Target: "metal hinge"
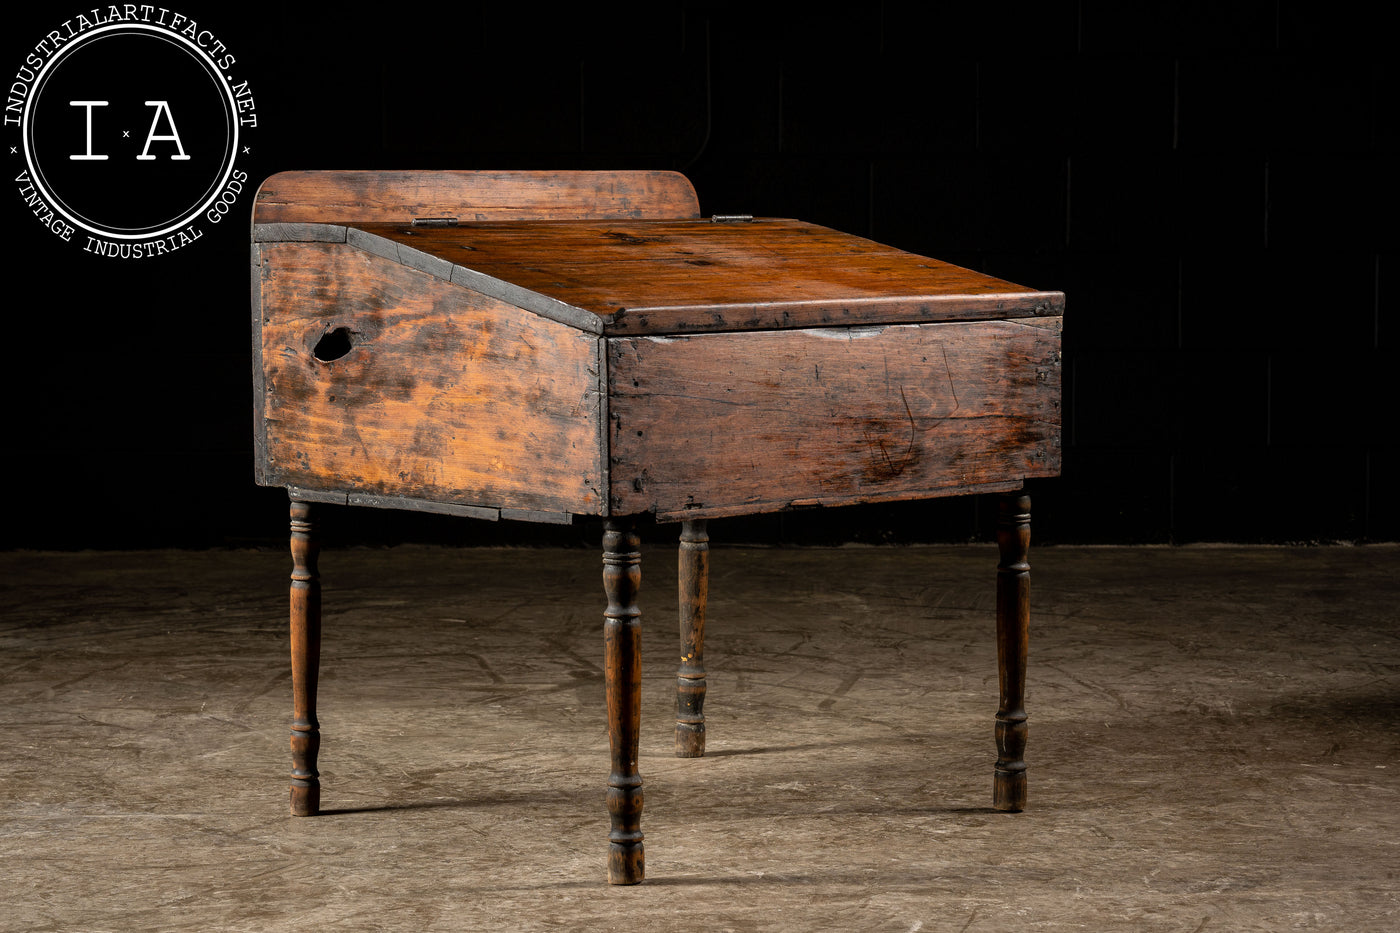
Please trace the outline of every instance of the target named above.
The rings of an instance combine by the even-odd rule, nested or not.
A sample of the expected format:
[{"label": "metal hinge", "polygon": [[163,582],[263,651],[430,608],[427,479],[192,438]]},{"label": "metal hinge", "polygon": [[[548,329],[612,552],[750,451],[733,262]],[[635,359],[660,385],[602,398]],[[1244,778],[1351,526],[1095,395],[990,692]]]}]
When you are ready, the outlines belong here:
[{"label": "metal hinge", "polygon": [[743,214],[716,214],[711,217],[712,223],[746,223],[753,221],[753,215]]},{"label": "metal hinge", "polygon": [[412,219],[412,226],[435,227],[447,227],[459,225],[456,217],[422,217]]}]

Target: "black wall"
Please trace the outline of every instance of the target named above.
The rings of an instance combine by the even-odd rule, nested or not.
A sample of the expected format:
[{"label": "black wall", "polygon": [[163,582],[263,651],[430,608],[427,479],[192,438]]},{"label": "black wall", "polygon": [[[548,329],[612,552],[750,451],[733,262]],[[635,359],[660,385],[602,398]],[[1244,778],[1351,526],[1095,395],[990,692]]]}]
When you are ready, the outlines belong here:
[{"label": "black wall", "polygon": [[[670,168],[690,175],[706,212],[798,216],[1045,289],[1066,291],[1064,478],[1035,485],[1040,540],[1091,542],[1390,540],[1400,537],[1392,384],[1397,337],[1397,155],[1400,151],[1400,78],[1383,17],[1343,5],[1280,0],[1183,3],[865,3],[822,14],[801,3],[581,4],[563,13],[528,4],[384,4],[373,17],[308,4],[180,4],[168,6],[213,25],[252,78],[259,120],[244,167],[255,181],[289,168]],[[144,261],[105,260],[60,244],[29,216],[13,186],[0,200],[6,235],[7,390],[4,547],[195,546],[273,542],[285,534],[284,495],[252,485],[245,194],[239,217],[177,255]],[[715,524],[715,539],[780,542],[963,540],[987,534],[987,505],[960,501],[833,510]],[[364,510],[330,516],[338,540],[551,543],[589,541],[594,529],[499,525]],[[85,8],[60,2],[7,15],[0,65],[7,77],[46,30]]]}]

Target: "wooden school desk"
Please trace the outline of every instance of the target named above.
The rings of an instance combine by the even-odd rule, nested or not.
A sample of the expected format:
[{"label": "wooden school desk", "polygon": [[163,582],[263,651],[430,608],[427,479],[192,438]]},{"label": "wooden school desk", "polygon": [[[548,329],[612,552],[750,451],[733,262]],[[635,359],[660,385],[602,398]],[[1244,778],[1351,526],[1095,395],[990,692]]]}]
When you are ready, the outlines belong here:
[{"label": "wooden school desk", "polygon": [[609,881],[624,884],[643,880],[642,781],[637,768],[640,668],[638,515],[680,524],[681,664],[678,672],[677,755],[704,754],[703,636],[708,582],[707,519],[788,509],[985,493],[999,493],[997,603],[1000,707],[995,720],[994,806],[1019,811],[1025,803],[1024,672],[1028,617],[1029,478],[1056,475],[1060,466],[1060,336],[1064,299],[798,220],[701,216],[693,188],[681,174],[638,172],[292,172],[270,177],[257,194],[253,218],[252,287],[257,482],[287,488],[291,499],[293,718],[291,812],[305,816],[319,811],[315,698],[321,637],[315,502],[432,511],[489,520],[568,522],[581,515],[604,518],[603,565],[607,713],[611,745]]}]

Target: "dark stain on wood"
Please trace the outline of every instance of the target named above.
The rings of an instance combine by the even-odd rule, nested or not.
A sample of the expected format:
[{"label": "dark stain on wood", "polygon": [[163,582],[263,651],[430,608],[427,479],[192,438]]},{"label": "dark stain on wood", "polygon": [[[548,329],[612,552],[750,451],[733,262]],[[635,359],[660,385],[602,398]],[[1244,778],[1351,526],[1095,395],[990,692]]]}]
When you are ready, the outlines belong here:
[{"label": "dark stain on wood", "polygon": [[[909,406],[904,387],[900,385],[899,389],[907,420],[902,422],[873,419],[865,423],[862,430],[865,443],[870,453],[869,461],[862,472],[862,478],[869,484],[894,481],[918,465],[923,456],[923,448],[920,442],[920,429]],[[814,364],[814,371],[819,371],[819,364]]]},{"label": "dark stain on wood", "polygon": [[1063,295],[1035,290],[802,221],[766,218],[743,224],[717,224],[699,220],[653,220],[622,224],[601,221],[464,223],[453,227],[407,228],[398,223],[357,223],[358,235],[406,247],[428,259],[469,267],[470,272],[552,300],[592,315],[606,335],[635,335],[1017,317],[1057,313],[1063,306]]},{"label": "dark stain on wood", "polygon": [[405,224],[422,217],[454,218],[460,221],[609,218],[622,219],[699,217],[698,201],[689,180],[676,172],[416,171],[357,172],[353,171],[282,172],[267,179],[256,194],[254,219],[257,224],[325,224],[384,221]]},{"label": "dark stain on wood", "polygon": [[610,508],[619,513],[650,511],[669,516],[687,510],[699,517],[783,507],[793,500],[812,499],[831,504],[955,494],[1009,479],[1054,474],[1059,466],[1058,368],[1051,362],[1060,342],[1053,329],[989,321],[862,328],[709,334],[686,337],[615,338],[608,341],[612,463],[615,477],[645,477],[644,483],[614,483]]},{"label": "dark stain on wood", "polygon": [[291,645],[293,674],[292,811],[306,816],[319,811],[317,665],[320,647],[320,596],[311,501],[438,512],[492,520],[571,521],[573,513],[607,515],[603,545],[605,687],[612,766],[608,779],[609,881],[625,885],[644,880],[642,779],[637,767],[640,718],[640,553],[634,518],[645,511],[682,524],[679,576],[681,662],[677,672],[676,754],[704,754],[706,677],[703,650],[709,569],[706,518],[783,509],[1003,491],[998,527],[997,635],[1000,691],[993,804],[1001,810],[1025,806],[1025,665],[1029,610],[1029,502],[1020,489],[1025,478],[1057,474],[1060,464],[1060,337],[1064,299],[796,220],[701,223],[693,188],[681,175],[664,172],[292,172],[269,178],[256,197],[252,273],[257,482],[287,487],[292,501]]}]

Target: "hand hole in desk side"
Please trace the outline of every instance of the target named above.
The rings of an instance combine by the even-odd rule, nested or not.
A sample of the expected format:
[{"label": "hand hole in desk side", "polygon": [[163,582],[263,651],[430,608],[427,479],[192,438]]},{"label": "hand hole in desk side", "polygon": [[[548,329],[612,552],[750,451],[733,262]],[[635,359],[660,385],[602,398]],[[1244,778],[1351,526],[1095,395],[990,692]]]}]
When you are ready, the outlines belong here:
[{"label": "hand hole in desk side", "polygon": [[313,355],[320,362],[331,362],[341,358],[348,354],[352,348],[351,331],[345,327],[339,327],[324,333],[313,349]]}]

